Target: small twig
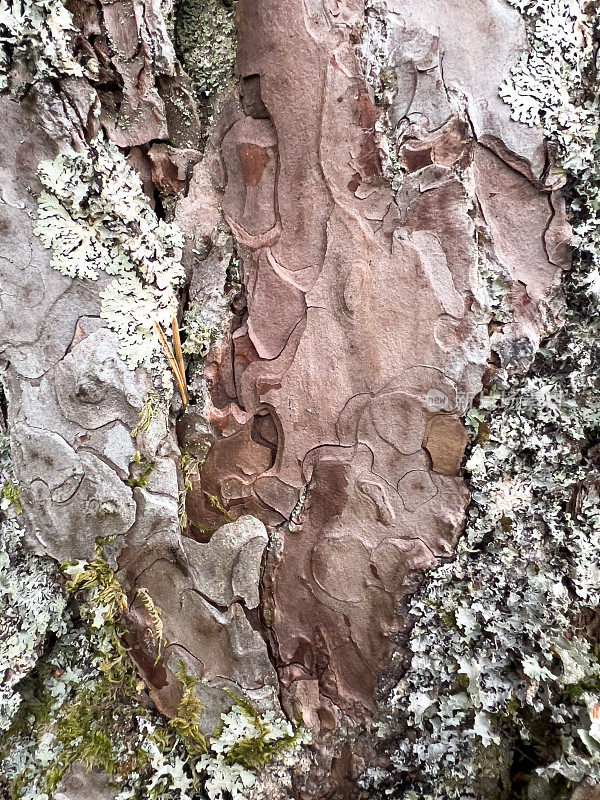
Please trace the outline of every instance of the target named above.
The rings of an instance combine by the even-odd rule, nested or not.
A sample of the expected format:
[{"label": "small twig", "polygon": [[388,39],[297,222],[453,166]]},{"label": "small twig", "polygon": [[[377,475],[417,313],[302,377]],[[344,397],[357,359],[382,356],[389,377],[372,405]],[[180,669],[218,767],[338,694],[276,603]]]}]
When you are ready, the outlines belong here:
[{"label": "small twig", "polygon": [[158,335],[160,344],[170,367],[173,372],[180,391],[182,401],[184,406],[188,404],[188,394],[186,384],[185,372],[182,354],[178,327],[176,318],[174,316],[172,322],[172,327],[175,355],[168,344],[166,337],[158,321],[154,319],[154,324]]}]

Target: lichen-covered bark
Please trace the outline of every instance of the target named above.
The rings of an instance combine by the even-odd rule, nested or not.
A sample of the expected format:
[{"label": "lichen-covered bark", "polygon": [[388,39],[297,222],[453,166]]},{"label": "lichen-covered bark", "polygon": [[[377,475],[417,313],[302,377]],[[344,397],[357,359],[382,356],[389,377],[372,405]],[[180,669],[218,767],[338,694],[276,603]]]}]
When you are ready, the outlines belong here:
[{"label": "lichen-covered bark", "polygon": [[[7,615],[0,629],[7,688],[0,695],[2,793],[15,798],[343,798],[540,798],[598,781],[598,663],[593,641],[598,589],[595,360],[593,297],[597,295],[595,139],[598,127],[593,3],[459,0],[256,0],[72,2],[0,2],[2,286],[0,324],[3,396],[1,567]],[[187,392],[173,380],[180,326]],[[524,407],[533,394],[549,402]]]}]

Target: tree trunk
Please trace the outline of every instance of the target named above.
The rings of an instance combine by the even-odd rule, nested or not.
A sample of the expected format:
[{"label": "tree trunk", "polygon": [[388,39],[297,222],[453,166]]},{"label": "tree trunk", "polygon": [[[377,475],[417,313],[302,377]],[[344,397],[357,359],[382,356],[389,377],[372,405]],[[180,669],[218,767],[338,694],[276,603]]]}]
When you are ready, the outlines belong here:
[{"label": "tree trunk", "polygon": [[0,796],[16,800],[372,798],[491,800],[600,797],[600,664],[596,642],[600,599],[598,229],[600,202],[596,2],[571,0],[181,0],[174,6],[154,0],[8,0],[0,9],[2,283],[0,325],[3,391],[0,662],[5,675],[0,695]]}]

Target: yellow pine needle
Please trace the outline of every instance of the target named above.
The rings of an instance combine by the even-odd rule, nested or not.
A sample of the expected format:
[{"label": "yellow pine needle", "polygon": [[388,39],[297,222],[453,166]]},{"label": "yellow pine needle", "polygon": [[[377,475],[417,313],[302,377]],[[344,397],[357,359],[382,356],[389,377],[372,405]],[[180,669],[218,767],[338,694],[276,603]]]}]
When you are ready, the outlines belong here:
[{"label": "yellow pine needle", "polygon": [[160,344],[169,365],[174,374],[182,398],[183,406],[188,405],[188,396],[185,378],[184,367],[176,319],[173,317],[172,329],[177,332],[177,336],[174,335],[174,342],[176,351],[180,352],[177,360],[168,343],[165,335],[158,321],[154,319],[154,324],[158,335]]}]

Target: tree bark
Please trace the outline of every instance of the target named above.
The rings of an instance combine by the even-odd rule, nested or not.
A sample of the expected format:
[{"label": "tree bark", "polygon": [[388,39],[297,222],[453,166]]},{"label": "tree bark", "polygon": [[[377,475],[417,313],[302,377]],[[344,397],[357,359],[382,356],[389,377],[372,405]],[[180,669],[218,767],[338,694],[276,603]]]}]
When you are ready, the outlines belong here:
[{"label": "tree bark", "polygon": [[287,798],[317,800],[328,798],[595,798],[600,778],[600,666],[595,643],[600,582],[598,441],[598,95],[595,3],[571,0],[194,0],[160,4],[151,0],[10,0],[0,11],[2,283],[0,325],[3,397],[1,566],[4,618],[0,627],[2,796],[9,798]]}]

